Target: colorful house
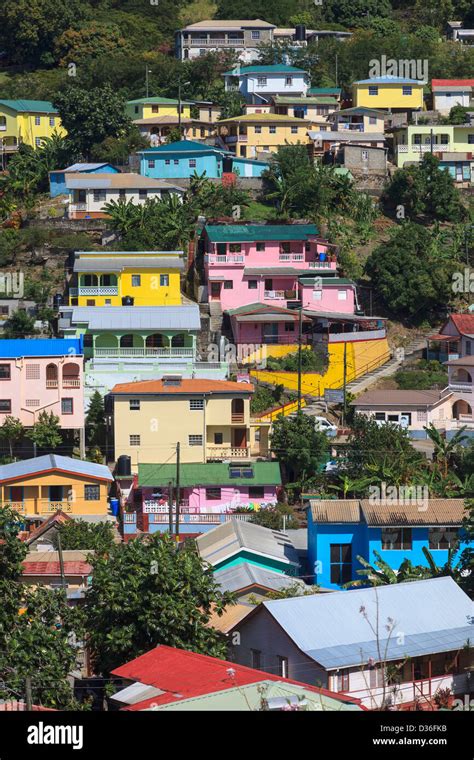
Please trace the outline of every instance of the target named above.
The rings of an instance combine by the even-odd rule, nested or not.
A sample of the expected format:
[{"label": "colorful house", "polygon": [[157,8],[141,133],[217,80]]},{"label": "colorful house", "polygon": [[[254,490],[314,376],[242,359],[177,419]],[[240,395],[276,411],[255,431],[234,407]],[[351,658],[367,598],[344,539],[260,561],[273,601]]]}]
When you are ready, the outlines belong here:
[{"label": "colorful house", "polygon": [[231,520],[196,538],[197,549],[202,560],[210,564],[216,571],[238,566],[245,563],[290,576],[297,576],[299,572],[299,561],[297,552],[286,533],[269,529],[249,522],[239,521],[234,516]]},{"label": "colorful house", "polygon": [[104,208],[107,203],[133,203],[139,205],[145,204],[148,200],[164,198],[172,194],[181,198],[184,193],[183,189],[174,185],[158,180],[132,173],[76,173],[65,173],[65,183],[69,198],[67,213],[68,219],[107,219],[108,215]]},{"label": "colorful house", "polygon": [[354,82],[352,87],[353,93],[353,107],[365,107],[371,109],[397,111],[403,111],[422,110],[424,106],[423,89],[425,82],[410,78],[390,76],[374,77]]},{"label": "colorful house", "polygon": [[0,502],[4,505],[9,504],[28,520],[41,521],[59,510],[67,515],[93,521],[106,520],[108,513],[108,490],[113,478],[107,466],[53,454],[49,454],[1,466],[0,476]]},{"label": "colorful house", "polygon": [[237,156],[230,152],[221,148],[207,145],[187,140],[177,142],[143,150],[138,152],[140,159],[140,173],[145,177],[169,179],[177,178],[188,179],[195,174],[200,175],[204,174],[209,178],[221,178],[223,174],[232,172],[243,177],[259,177],[267,167],[267,163],[263,161],[256,161]]},{"label": "colorful house", "polygon": [[180,102],[176,99],[161,97],[145,97],[126,102],[126,114],[133,120],[141,120],[153,118],[156,116],[169,116],[178,117],[180,106],[181,110],[181,116],[190,119],[192,102],[184,100]]},{"label": "colorful house", "polygon": [[70,306],[176,306],[181,304],[180,277],[184,267],[182,252],[159,252],[84,251],[75,253],[73,276],[75,286],[69,288]]},{"label": "colorful house", "polygon": [[[150,97],[129,101],[126,105],[127,114],[138,128],[142,136],[148,138],[152,146],[158,145],[165,142],[172,130],[181,127],[186,139],[198,138],[203,139],[211,136],[213,130],[212,119],[201,118],[197,119],[191,118],[191,107],[195,103],[162,97]],[[212,113],[211,103],[208,108]]]},{"label": "colorful house", "polygon": [[2,148],[7,154],[16,151],[22,142],[34,148],[40,147],[45,138],[51,137],[54,133],[63,136],[67,133],[62,126],[58,112],[50,102],[33,100],[8,100],[2,99],[0,103],[0,137],[2,144]]},{"label": "colorful house", "polygon": [[433,424],[437,429],[444,430],[452,424],[452,410],[454,398],[452,393],[448,388],[443,391],[437,390],[394,390],[389,393],[383,390],[368,390],[357,397],[351,404],[357,414],[363,415],[375,420],[379,424],[396,424],[407,430],[411,438],[418,439],[424,439],[428,438],[425,427]]},{"label": "colorful house", "polygon": [[433,103],[433,109],[446,116],[454,106],[458,105],[467,108],[471,107],[474,99],[474,79],[432,79],[431,84]]},{"label": "colorful house", "polygon": [[[176,375],[169,375],[160,380],[127,383],[114,386],[109,396],[112,410],[115,456],[126,455],[131,457],[132,466],[136,473],[138,464],[175,461],[178,442],[181,448],[180,459],[182,464],[213,461],[240,460],[245,463],[253,456],[268,456],[268,424],[253,420],[250,413],[250,400],[254,387],[249,383],[212,380],[184,379]],[[250,465],[242,464],[245,472],[250,472]]]},{"label": "colorful house", "polygon": [[279,147],[288,144],[309,144],[307,132],[311,125],[311,120],[271,113],[249,113],[244,115],[221,120],[216,124],[218,134],[228,148],[238,157],[255,158],[262,154],[277,152]]},{"label": "colorful house", "polygon": [[426,153],[431,153],[440,160],[440,168],[445,168],[457,183],[474,184],[474,160],[473,156],[474,144],[474,124],[456,125],[424,124],[401,127],[393,129],[393,147],[395,164],[400,168],[419,163]]},{"label": "colorful house", "polygon": [[66,174],[74,173],[75,174],[115,174],[121,171],[109,163],[76,163],[64,169],[51,171],[49,174],[50,190],[50,197],[55,197],[62,194],[68,194],[68,189],[66,183]]},{"label": "colorful house", "polygon": [[355,107],[339,110],[334,112],[329,116],[328,120],[331,124],[334,131],[341,131],[346,130],[359,133],[374,132],[383,134],[384,128],[385,112],[365,107]]},{"label": "colorful house", "polygon": [[203,56],[211,52],[234,53],[243,62],[249,62],[257,59],[259,55],[259,44],[264,43],[269,43],[273,41],[274,25],[260,19],[242,20],[227,19],[223,20],[203,20],[186,26],[175,33],[175,53],[177,58],[181,60],[192,59]]},{"label": "colorful house", "polygon": [[245,562],[240,564],[223,569],[214,572],[214,578],[222,590],[233,593],[237,598],[239,604],[251,603],[255,599],[262,601],[270,594],[290,588],[298,588],[302,594],[308,589],[305,583],[298,578],[292,577]]},{"label": "colorful house", "polygon": [[39,416],[42,412],[53,413],[59,418],[62,429],[78,431],[82,449],[84,445],[84,390],[83,367],[83,348],[81,340],[71,339],[36,339],[32,340],[12,339],[0,341],[0,376],[2,397],[0,401],[0,425],[8,415],[19,419],[25,427],[30,428],[38,421]]},{"label": "colorful house", "polygon": [[472,667],[472,602],[451,577],[439,577],[434,579],[386,585],[375,588],[319,594],[262,602],[229,632],[229,640],[237,630],[240,637],[231,649],[236,663],[245,665],[258,662],[261,669],[272,674],[278,673],[290,678],[297,677],[309,684],[317,683],[347,697],[358,697],[367,709],[416,709],[421,703],[425,709],[436,709],[434,696],[445,690],[449,695],[462,697],[469,692],[469,672]]},{"label": "colorful house", "polygon": [[474,314],[465,313],[463,314],[450,314],[447,320],[438,333],[428,336],[427,341],[428,345],[427,354],[427,359],[435,359],[442,362],[449,361],[469,356],[474,355]]},{"label": "colorful house", "polygon": [[[329,96],[312,96],[300,97],[288,95],[275,95],[272,100],[273,105],[271,109],[275,114],[291,116],[297,118],[309,119],[312,125],[321,124],[326,124],[328,117],[335,113],[339,107],[337,100],[333,97]],[[253,112],[258,113],[258,109]]]},{"label": "colorful house", "polygon": [[362,578],[356,573],[363,568],[356,557],[361,556],[373,565],[376,558],[374,552],[378,552],[393,570],[398,570],[404,559],[409,559],[413,565],[429,566],[422,548],[429,549],[438,567],[447,563],[449,550],[461,536],[458,556],[467,545],[462,540],[462,522],[464,515],[464,499],[425,499],[423,488],[407,489],[406,498],[390,498],[390,489],[386,488],[377,499],[322,500],[309,497],[309,505],[307,509],[308,525],[308,561],[314,576],[314,582],[327,588],[340,589],[344,584]]},{"label": "colorful house", "polygon": [[268,103],[271,98],[278,95],[305,97],[309,86],[309,77],[307,71],[292,66],[281,64],[263,65],[240,66],[224,73],[226,91],[239,91],[246,101],[253,104]]}]

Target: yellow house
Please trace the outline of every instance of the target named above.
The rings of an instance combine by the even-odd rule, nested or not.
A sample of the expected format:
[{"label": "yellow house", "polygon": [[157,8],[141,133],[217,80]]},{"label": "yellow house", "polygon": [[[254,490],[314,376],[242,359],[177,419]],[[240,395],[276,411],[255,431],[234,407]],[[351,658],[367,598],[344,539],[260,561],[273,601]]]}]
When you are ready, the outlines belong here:
[{"label": "yellow house", "polygon": [[182,252],[114,252],[76,252],[74,267],[76,286],[69,289],[70,306],[172,306],[181,304],[180,278],[184,267]]},{"label": "yellow house", "polygon": [[28,519],[47,517],[59,510],[73,517],[90,516],[106,516],[108,512],[108,488],[113,479],[108,467],[102,465],[53,454],[46,455],[2,466],[0,478],[0,504],[9,505]]},{"label": "yellow house", "polygon": [[170,464],[176,461],[176,445],[180,443],[180,462],[185,463],[231,460],[244,461],[252,456],[265,456],[268,451],[268,437],[270,423],[251,420],[250,407],[253,384],[220,380],[183,379],[177,375],[168,375],[159,380],[117,384],[109,394],[113,401],[113,434],[116,457],[123,454],[129,455],[135,472],[138,464],[162,462]]},{"label": "yellow house", "polygon": [[216,127],[219,135],[224,141],[229,149],[235,152],[237,157],[256,158],[260,152],[276,152],[280,146],[287,144],[310,143],[307,132],[311,124],[311,120],[273,113],[248,113],[244,115],[218,121]]},{"label": "yellow house", "polygon": [[[133,120],[138,120],[149,119],[159,116],[167,116],[178,117],[179,111],[179,100],[162,97],[149,97],[128,101],[126,104],[126,114]],[[191,118],[191,102],[182,100],[181,103],[181,116],[187,118]]]},{"label": "yellow house", "polygon": [[20,143],[25,143],[34,148],[40,147],[44,138],[51,137],[54,132],[62,136],[66,134],[57,111],[50,102],[30,100],[0,100],[0,139],[4,151],[8,153],[16,151]]},{"label": "yellow house", "polygon": [[423,109],[424,105],[423,96],[423,81],[401,77],[384,76],[386,77],[375,77],[364,80],[360,80],[353,83],[353,106],[374,109],[389,109],[393,111],[399,111]]}]

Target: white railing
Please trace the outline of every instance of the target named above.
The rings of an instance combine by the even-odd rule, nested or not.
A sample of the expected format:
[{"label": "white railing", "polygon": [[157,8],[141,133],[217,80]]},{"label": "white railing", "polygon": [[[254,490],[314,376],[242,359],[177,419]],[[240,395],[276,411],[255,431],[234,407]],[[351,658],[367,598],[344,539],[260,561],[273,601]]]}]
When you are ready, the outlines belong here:
[{"label": "white railing", "polygon": [[118,296],[118,286],[79,286],[78,291],[79,296]]},{"label": "white railing", "polygon": [[[169,514],[169,504],[161,504],[160,502],[153,500],[143,500],[143,514]],[[180,499],[180,507],[189,507],[189,498]],[[176,502],[175,499],[172,504],[173,512],[175,512]]]},{"label": "white railing", "polygon": [[417,145],[419,144],[405,145],[398,145],[396,150],[400,153],[406,153],[410,152],[419,153],[425,153],[433,151],[433,153],[438,152],[446,152],[451,151],[451,145],[449,144],[433,143],[433,147],[429,144]]},{"label": "white railing", "polygon": [[325,261],[320,261],[308,262],[308,268],[313,269],[336,269],[336,262],[332,262],[327,260]]},{"label": "white railing", "polygon": [[248,135],[246,134],[239,134],[238,137],[238,141],[241,142],[247,142],[248,140]]},{"label": "white railing", "polygon": [[76,203],[72,204],[73,203],[69,204],[69,210],[70,212],[81,211],[86,211],[88,210],[87,205],[87,203]]},{"label": "white railing", "polygon": [[71,378],[63,377],[62,386],[64,388],[80,388],[81,384],[80,378]]},{"label": "white railing", "polygon": [[454,381],[450,381],[448,387],[449,390],[454,391],[466,393],[474,393],[474,383],[466,383]]},{"label": "white railing", "polygon": [[285,291],[283,290],[265,290],[264,293],[264,298],[271,299],[285,299]]},{"label": "white railing", "polygon": [[46,388],[48,389],[52,389],[57,388],[59,383],[58,380],[58,379],[53,380],[51,379],[47,379],[46,382]]},{"label": "white railing", "polygon": [[210,46],[227,46],[231,47],[242,46],[245,44],[244,39],[208,38],[192,38],[184,41],[183,46],[201,47]]},{"label": "white railing", "polygon": [[339,333],[334,333],[329,335],[329,343],[342,342],[350,342],[362,340],[381,339],[386,337],[386,332],[384,328],[379,330]]},{"label": "white railing", "polygon": [[304,254],[302,253],[280,253],[279,257],[279,261],[304,261]]},{"label": "white railing", "polygon": [[222,254],[208,254],[208,260],[210,264],[245,263],[245,256],[242,254],[232,254],[228,255]]},{"label": "white railing", "polygon": [[247,458],[249,455],[249,447],[215,447],[207,446],[207,458]]},{"label": "white railing", "polygon": [[194,348],[184,347],[118,347],[109,348],[103,347],[101,348],[95,348],[94,353],[95,357],[123,358],[136,357],[187,358],[193,358],[195,354]]}]

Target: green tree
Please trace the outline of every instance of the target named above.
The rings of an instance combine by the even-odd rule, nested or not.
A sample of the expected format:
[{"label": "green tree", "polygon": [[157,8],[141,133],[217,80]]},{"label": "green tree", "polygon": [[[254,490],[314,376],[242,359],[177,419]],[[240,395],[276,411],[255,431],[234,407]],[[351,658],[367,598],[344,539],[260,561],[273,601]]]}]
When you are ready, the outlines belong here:
[{"label": "green tree", "polygon": [[45,410],[39,413],[38,419],[35,423],[32,428],[28,430],[26,435],[30,438],[37,447],[42,450],[53,451],[62,443],[60,420],[52,411],[49,413]]},{"label": "green tree", "polygon": [[369,585],[374,587],[404,582],[424,579],[427,575],[426,569],[418,566],[413,566],[410,560],[404,559],[397,572],[381,557],[380,553],[374,550],[373,554],[375,558],[373,566],[361,556],[357,556],[358,562],[362,565],[362,569],[356,570],[356,574],[361,577],[344,584],[343,588],[354,588],[367,586]]},{"label": "green tree", "polygon": [[328,449],[328,440],[325,434],[316,430],[312,418],[300,412],[294,417],[278,417],[273,424],[273,431],[271,437],[271,448],[284,470],[285,480],[296,484],[301,490],[305,489],[305,484],[315,475],[324,459]]},{"label": "green tree", "polygon": [[468,113],[470,109],[468,107],[464,107],[458,104],[458,105],[453,106],[450,110],[448,118],[449,123],[455,125],[461,125],[465,124],[469,122]]},{"label": "green tree", "polygon": [[21,310],[17,310],[9,317],[4,324],[4,328],[3,337],[9,339],[18,338],[23,339],[36,333],[37,331],[34,326],[35,322],[35,317],[31,316],[25,311]]},{"label": "green tree", "polygon": [[13,459],[15,445],[22,439],[25,433],[24,427],[20,420],[8,414],[0,427],[0,440],[8,442],[10,457]]},{"label": "green tree", "polygon": [[226,657],[226,644],[224,637],[217,631],[207,626],[213,609],[220,613],[234,600],[231,594],[221,592],[213,577],[212,568],[205,568],[192,543],[188,543],[181,550],[167,534],[154,534],[145,541],[138,539],[114,545],[107,557],[94,557],[92,583],[86,594],[84,609],[89,643],[96,670],[104,674],[160,644],[164,644],[217,657]]},{"label": "green tree", "polygon": [[[60,526],[61,544],[63,550],[92,550],[98,554],[103,555],[107,555],[111,550],[115,543],[113,526],[109,522],[89,523],[83,520],[71,520]],[[54,545],[58,547],[58,538],[56,534],[53,538]]]},{"label": "green tree", "polygon": [[95,391],[91,397],[85,421],[86,435],[86,441],[89,446],[94,447],[99,447],[102,451],[105,445],[106,423],[104,400],[99,391]]},{"label": "green tree", "polygon": [[54,48],[55,57],[61,66],[66,66],[72,62],[78,63],[89,58],[94,58],[119,52],[130,52],[129,44],[122,34],[120,28],[115,24],[94,21],[83,24],[80,29],[69,28],[56,38]]},{"label": "green tree", "polygon": [[125,111],[125,100],[107,84],[102,87],[97,87],[90,89],[84,89],[77,85],[69,85],[56,95],[55,104],[61,117],[62,124],[68,133],[68,138],[81,154],[88,158],[93,145],[100,143],[108,137],[121,137],[127,134],[131,127],[131,122]]},{"label": "green tree", "polygon": [[466,425],[455,433],[453,437],[449,440],[431,423],[428,427],[424,427],[428,437],[434,445],[434,459],[441,471],[444,477],[448,476],[448,471],[454,457],[458,452],[463,443],[469,439],[469,435],[465,435]]},{"label": "green tree", "polygon": [[274,530],[281,531],[285,525],[285,529],[296,529],[300,527],[299,523],[295,516],[294,509],[288,505],[279,503],[274,507],[270,507],[260,510],[252,515],[250,522]]}]

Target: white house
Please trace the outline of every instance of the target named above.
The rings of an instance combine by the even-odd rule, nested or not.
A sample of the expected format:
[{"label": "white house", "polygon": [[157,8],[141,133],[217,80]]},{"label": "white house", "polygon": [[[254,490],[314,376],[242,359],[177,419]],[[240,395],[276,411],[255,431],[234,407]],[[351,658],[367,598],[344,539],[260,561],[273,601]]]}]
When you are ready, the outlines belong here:
[{"label": "white house", "polygon": [[432,79],[433,110],[437,111],[442,114],[448,114],[451,108],[456,105],[459,105],[467,108],[471,106],[474,99],[474,79]]},{"label": "white house", "polygon": [[185,190],[162,180],[158,180],[132,173],[108,174],[90,174],[71,173],[64,175],[69,198],[67,213],[69,219],[83,219],[108,218],[103,209],[106,204],[112,201],[118,202],[121,200],[125,202],[131,201],[137,204],[144,204],[148,199],[161,198],[169,194],[177,195],[181,198]]},{"label": "white house", "polygon": [[304,70],[295,67],[282,64],[274,65],[254,65],[242,67],[237,67],[224,73],[226,91],[239,91],[248,103],[267,103],[275,96],[279,95],[305,97],[310,84],[308,73]]},{"label": "white house", "polygon": [[259,52],[258,46],[262,43],[269,43],[273,41],[274,25],[260,19],[251,20],[205,20],[194,23],[182,28],[175,33],[175,55],[181,60],[193,59],[205,55],[210,52],[232,52],[236,54],[241,62],[247,63],[257,59]]}]

